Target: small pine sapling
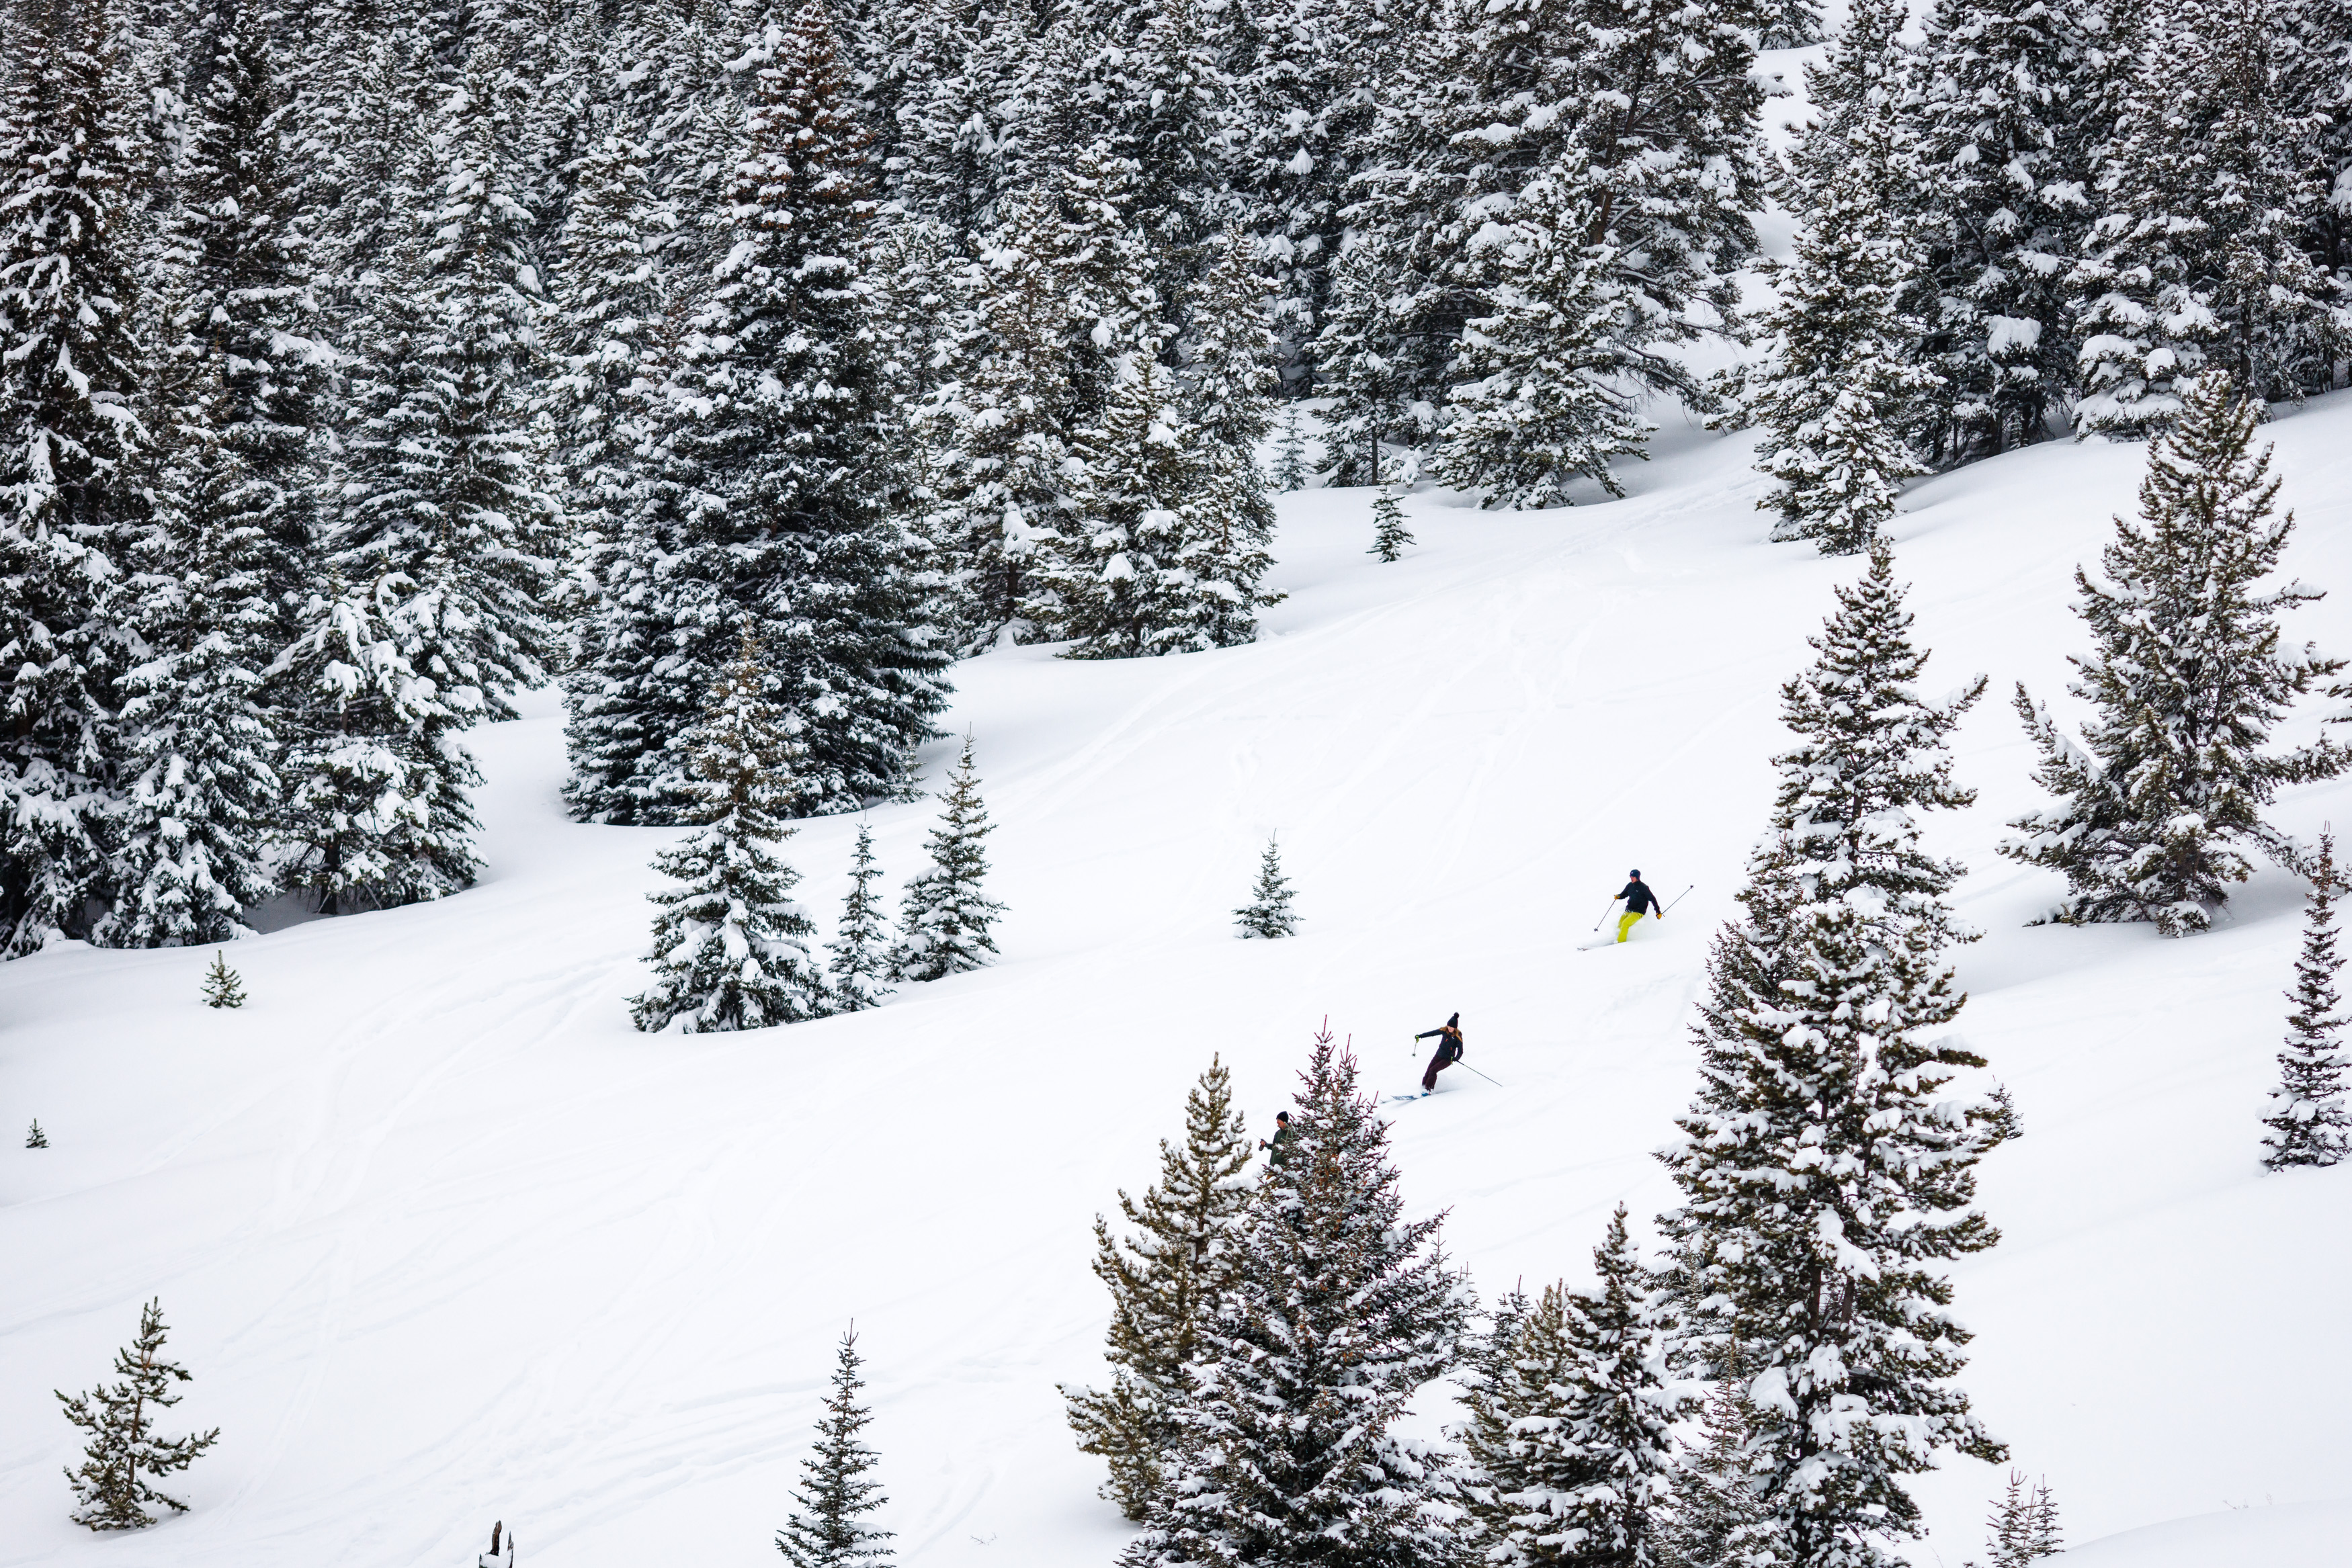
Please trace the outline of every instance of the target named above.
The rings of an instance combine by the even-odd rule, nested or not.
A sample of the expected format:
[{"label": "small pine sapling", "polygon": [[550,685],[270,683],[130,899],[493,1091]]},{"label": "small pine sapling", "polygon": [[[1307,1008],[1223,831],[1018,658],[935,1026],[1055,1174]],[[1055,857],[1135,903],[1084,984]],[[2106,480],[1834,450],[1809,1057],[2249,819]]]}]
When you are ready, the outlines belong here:
[{"label": "small pine sapling", "polygon": [[1414,543],[1414,537],[1405,526],[1403,513],[1393,486],[1383,486],[1373,505],[1372,515],[1375,525],[1375,540],[1368,551],[1384,563],[1399,560],[1402,548]]},{"label": "small pine sapling", "polygon": [[872,1474],[877,1457],[859,1436],[871,1420],[871,1409],[857,1401],[863,1384],[854,1327],[841,1340],[832,1394],[825,1399],[814,1451],[803,1460],[803,1479],[793,1494],[795,1508],[774,1542],[792,1568],[861,1568],[893,1562],[892,1550],[884,1544],[893,1533],[870,1528],[863,1520],[887,1501]]},{"label": "small pine sapling", "polygon": [[225,952],[216,949],[211,967],[205,974],[203,990],[207,1006],[215,1009],[231,1009],[243,1007],[247,999],[238,973],[226,964]]},{"label": "small pine sapling", "polygon": [[933,863],[908,883],[901,914],[900,938],[891,952],[892,978],[902,981],[929,981],[975,969],[992,960],[997,951],[990,929],[1005,907],[981,895],[987,867],[982,841],[992,828],[980,795],[972,739],[967,735],[961,758],[950,776],[942,819],[929,839]]},{"label": "small pine sapling", "polygon": [[2022,1123],[2014,1103],[2013,1093],[2006,1084],[1997,1084],[1989,1096],[1992,1108],[1985,1116],[1984,1124],[1995,1144],[2012,1141],[2022,1136]]},{"label": "small pine sapling", "polygon": [[853,853],[852,883],[834,940],[828,945],[830,985],[835,1009],[845,1013],[874,1008],[891,993],[884,980],[888,967],[887,928],[880,904],[871,888],[881,873],[872,852],[870,827],[861,822]]},{"label": "small pine sapling", "polygon": [[496,1521],[493,1526],[488,1552],[478,1554],[478,1568],[513,1568],[516,1554],[514,1535],[504,1531],[502,1521]]},{"label": "small pine sapling", "polygon": [[1298,918],[1291,909],[1292,891],[1281,869],[1276,839],[1271,834],[1265,851],[1251,903],[1234,912],[1240,937],[1272,939],[1296,935]]},{"label": "small pine sapling", "polygon": [[50,1146],[47,1139],[37,1118],[31,1123],[25,1146],[27,1149],[44,1149]]},{"label": "small pine sapling", "polygon": [[2323,832],[2311,872],[2305,924],[2294,988],[2287,994],[2292,1005],[2284,1050],[2279,1053],[2280,1084],[2272,1093],[2264,1163],[2271,1170],[2336,1165],[2352,1150],[2352,1117],[2347,1117],[2344,1079],[2349,1061],[2341,1044],[2345,1018],[2335,979],[2343,961],[2336,950],[2336,895],[2332,832]]},{"label": "small pine sapling", "polygon": [[2003,1492],[1987,1521],[1989,1531],[1985,1568],[2023,1568],[2040,1559],[2057,1554],[2063,1548],[2057,1511],[2045,1479],[2029,1489],[2021,1472],[2011,1471]]},{"label": "small pine sapling", "polygon": [[219,1429],[176,1438],[163,1438],[153,1430],[158,1415],[181,1402],[172,1385],[192,1381],[192,1374],[160,1354],[167,1332],[157,1299],[142,1307],[139,1333],[131,1347],[118,1352],[114,1370],[124,1381],[71,1397],[57,1393],[68,1420],[90,1434],[81,1467],[66,1471],[77,1502],[72,1520],[94,1531],[134,1530],[154,1523],[146,1505],[160,1504],[176,1512],[186,1512],[186,1503],[156,1490],[150,1480],[183,1471],[219,1438]]},{"label": "small pine sapling", "polygon": [[1276,490],[1287,493],[1304,489],[1307,475],[1304,436],[1297,405],[1293,402],[1286,404],[1281,419],[1274,480]]},{"label": "small pine sapling", "polygon": [[1685,1442],[1676,1505],[1664,1536],[1662,1561],[1698,1568],[1731,1562],[1735,1536],[1755,1524],[1760,1511],[1749,1480],[1744,1456],[1750,1430],[1744,1398],[1745,1382],[1736,1375],[1714,1385],[1705,1400],[1696,1439]]}]

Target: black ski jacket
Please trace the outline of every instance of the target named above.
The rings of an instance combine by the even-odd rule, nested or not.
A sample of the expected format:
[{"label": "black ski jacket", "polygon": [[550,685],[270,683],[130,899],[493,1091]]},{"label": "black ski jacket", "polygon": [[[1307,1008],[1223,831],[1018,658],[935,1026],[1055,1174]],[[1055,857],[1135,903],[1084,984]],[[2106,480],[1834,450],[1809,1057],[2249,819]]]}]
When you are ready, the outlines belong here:
[{"label": "black ski jacket", "polygon": [[1447,1061],[1459,1061],[1464,1054],[1464,1041],[1458,1030],[1453,1030],[1448,1026],[1441,1026],[1436,1029],[1415,1035],[1415,1040],[1441,1037],[1440,1051]]},{"label": "black ski jacket", "polygon": [[1629,883],[1617,897],[1625,902],[1628,912],[1638,915],[1646,913],[1658,900],[1646,883],[1637,880]]}]

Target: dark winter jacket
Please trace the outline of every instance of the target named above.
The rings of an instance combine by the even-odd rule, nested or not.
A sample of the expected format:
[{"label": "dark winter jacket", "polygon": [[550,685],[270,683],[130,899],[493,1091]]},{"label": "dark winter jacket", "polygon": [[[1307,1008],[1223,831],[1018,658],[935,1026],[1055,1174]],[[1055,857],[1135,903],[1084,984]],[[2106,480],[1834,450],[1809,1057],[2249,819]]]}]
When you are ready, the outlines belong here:
[{"label": "dark winter jacket", "polygon": [[1442,1037],[1439,1050],[1444,1061],[1460,1061],[1465,1049],[1463,1037],[1459,1030],[1448,1024],[1417,1035],[1415,1040]]},{"label": "dark winter jacket", "polygon": [[1645,913],[1658,902],[1654,894],[1644,882],[1636,880],[1629,883],[1617,897],[1625,902],[1628,912],[1638,915]]},{"label": "dark winter jacket", "polygon": [[1282,1124],[1266,1142],[1269,1166],[1279,1168],[1286,1164],[1289,1152],[1287,1145],[1293,1137],[1294,1130],[1289,1124]]}]

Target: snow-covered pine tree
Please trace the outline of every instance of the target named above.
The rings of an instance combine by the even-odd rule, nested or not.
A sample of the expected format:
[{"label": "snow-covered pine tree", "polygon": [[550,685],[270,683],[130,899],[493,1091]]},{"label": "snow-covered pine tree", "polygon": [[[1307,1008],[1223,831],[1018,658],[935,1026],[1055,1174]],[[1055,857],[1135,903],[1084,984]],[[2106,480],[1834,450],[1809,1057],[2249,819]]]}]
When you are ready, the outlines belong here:
[{"label": "snow-covered pine tree", "polygon": [[1544,170],[1517,195],[1510,222],[1476,242],[1494,279],[1485,294],[1485,312],[1467,320],[1454,363],[1453,412],[1435,455],[1434,473],[1446,483],[1481,493],[1487,504],[1525,509],[1566,504],[1569,486],[1579,477],[1592,479],[1612,496],[1623,494],[1610,470],[1613,458],[1641,455],[1649,427],[1634,407],[1641,382],[1666,381],[1696,398],[1696,385],[1647,356],[1628,354],[1623,329],[1630,305],[1613,283],[1617,265],[1606,244],[1591,238],[1603,218],[1582,172],[1582,150],[1574,148],[1561,166]]},{"label": "snow-covered pine tree", "polygon": [[130,1347],[117,1351],[113,1370],[122,1381],[71,1397],[57,1393],[68,1420],[89,1434],[82,1466],[66,1471],[77,1503],[72,1521],[98,1531],[139,1529],[155,1522],[147,1507],[159,1504],[176,1512],[186,1512],[186,1503],[156,1489],[155,1482],[184,1470],[219,1438],[219,1428],[171,1439],[155,1431],[163,1414],[184,1399],[173,1385],[193,1380],[191,1373],[161,1354],[167,1333],[157,1299],[142,1307],[138,1334]]},{"label": "snow-covered pine tree", "polygon": [[1383,485],[1374,500],[1372,514],[1375,528],[1374,541],[1368,551],[1384,563],[1399,560],[1403,548],[1415,541],[1406,524],[1395,485]]},{"label": "snow-covered pine tree", "polygon": [[1816,0],[1758,0],[1753,8],[1759,29],[1759,43],[1761,47],[1776,49],[1798,47],[1819,41],[1822,36],[1821,11]]},{"label": "snow-covered pine tree", "polygon": [[1412,367],[1400,347],[1407,336],[1412,301],[1400,287],[1396,266],[1377,232],[1357,235],[1331,265],[1328,292],[1314,349],[1317,390],[1330,399],[1324,413],[1327,482],[1337,486],[1378,484],[1384,477],[1381,452],[1383,441],[1405,434]]},{"label": "snow-covered pine tree", "polygon": [[289,669],[314,706],[287,770],[299,879],[335,909],[432,899],[470,885],[478,867],[470,842],[475,825],[466,791],[478,779],[459,730],[512,715],[511,693],[541,679],[551,635],[540,607],[551,589],[556,512],[541,487],[528,397],[539,308],[535,270],[525,251],[531,219],[514,197],[504,155],[510,131],[487,61],[475,60],[440,105],[429,247],[412,237],[398,242],[371,295],[356,357],[341,465],[339,515],[329,533],[331,581],[314,591]]},{"label": "snow-covered pine tree", "polygon": [[299,631],[298,613],[318,563],[316,439],[329,371],[310,283],[291,88],[258,6],[214,5],[198,26],[186,157],[175,174],[178,204],[165,254],[172,282],[164,372],[150,429],[161,450],[145,523],[128,544],[118,611],[147,652],[125,675],[121,712],[123,798],[110,822],[110,905],[92,936],[108,946],[154,946],[223,940],[239,934],[242,908],[277,891],[266,841],[281,798],[276,766],[286,739],[263,688],[264,673]]},{"label": "snow-covered pine tree", "polygon": [[937,392],[922,414],[931,434],[929,460],[933,501],[925,528],[956,603],[953,639],[963,651],[976,650],[1025,632],[1038,541],[1059,526],[1070,444],[1076,423],[1063,229],[1051,193],[1034,189],[1008,199],[1003,223],[982,250],[974,288],[975,341],[966,372]]},{"label": "snow-covered pine tree", "polygon": [[202,989],[207,1006],[215,1009],[241,1008],[247,999],[238,973],[226,964],[225,951],[215,949],[211,966],[206,970]]},{"label": "snow-covered pine tree", "polygon": [[6,734],[0,748],[0,944],[11,956],[36,949],[56,934],[82,932],[82,912],[104,869],[93,825],[108,806],[120,634],[100,614],[99,586],[113,575],[115,538],[140,510],[132,465],[143,441],[133,402],[150,366],[134,277],[145,248],[136,225],[143,156],[117,7],[99,0],[16,0],[0,32],[0,575],[10,586],[0,604],[0,659],[10,672]]},{"label": "snow-covered pine tree", "polygon": [[694,772],[704,791],[700,822],[689,836],[656,855],[653,867],[678,885],[648,895],[661,909],[654,924],[653,982],[630,1002],[636,1028],[650,1032],[676,1026],[688,1034],[758,1029],[815,1018],[827,1010],[826,988],[808,947],[814,927],[789,894],[800,877],[776,852],[794,831],[780,819],[793,808],[800,746],[792,719],[774,700],[775,677],[747,632],[715,690],[693,744]]},{"label": "snow-covered pine tree", "polygon": [[1955,465],[2046,438],[2074,388],[2078,350],[2063,277],[2077,256],[2089,216],[2080,192],[2087,176],[2088,131],[2079,118],[2086,96],[2086,0],[1939,0],[1929,15],[1906,112],[1916,131],[1927,281],[1936,298],[1927,343],[1929,361],[1946,383],[1920,442],[1937,465]]},{"label": "snow-covered pine tree", "polygon": [[1197,431],[1179,410],[1168,372],[1151,357],[1136,356],[1111,388],[1097,423],[1080,432],[1072,444],[1075,473],[1067,517],[1043,541],[1025,617],[1048,635],[1072,642],[1067,657],[1127,658],[1192,651],[1204,644],[1192,622],[1196,585],[1184,562],[1190,539],[1186,513],[1201,505],[1202,444]]},{"label": "snow-covered pine tree", "polygon": [[2137,436],[2162,428],[2182,413],[2185,381],[2209,366],[2224,371],[2258,402],[2327,386],[2331,349],[2350,324],[2337,282],[2322,273],[2301,246],[2323,194],[2293,158],[2304,125],[2287,122],[2276,84],[2278,11],[2271,0],[2182,0],[2149,10],[2118,135],[2096,176],[2097,219],[2068,285],[2076,293],[2083,386],[2074,416],[2077,431]]},{"label": "snow-covered pine tree", "polygon": [[25,1145],[26,1149],[45,1149],[50,1146],[45,1132],[36,1117],[31,1122]]},{"label": "snow-covered pine tree", "polygon": [[282,793],[273,761],[281,746],[260,689],[287,615],[269,579],[272,563],[302,559],[270,537],[270,521],[284,501],[286,475],[255,471],[236,427],[236,393],[207,372],[204,402],[183,413],[153,497],[151,519],[132,549],[133,575],[123,583],[124,619],[136,629],[152,655],[125,673],[120,717],[124,789],[107,823],[109,910],[94,924],[92,940],[112,946],[157,947],[218,942],[244,935],[243,911],[278,889],[269,851]]},{"label": "snow-covered pine tree", "polygon": [[2056,1555],[2065,1549],[2058,1510],[2046,1479],[2038,1481],[2032,1491],[2024,1542],[2028,1562]]},{"label": "snow-covered pine tree", "polygon": [[1307,474],[1305,442],[1299,406],[1295,401],[1284,403],[1279,422],[1276,465],[1273,480],[1276,489],[1285,494],[1305,489]]},{"label": "snow-covered pine tree", "polygon": [[1391,1429],[1418,1389],[1458,1363],[1469,1307],[1467,1285],[1442,1259],[1438,1216],[1407,1221],[1383,1124],[1357,1088],[1357,1065],[1324,1029],[1318,1035],[1295,1101],[1288,1158],[1263,1175],[1244,1218],[1228,1281],[1202,1325],[1186,1397],[1176,1410],[1180,1435],[1162,1458],[1163,1487],[1144,1531],[1119,1558],[1126,1568],[1217,1562],[1293,1563],[1341,1561],[1388,1565],[1454,1562],[1457,1551],[1454,1488],[1444,1455],[1402,1442]]},{"label": "snow-covered pine tree", "polygon": [[1103,1217],[1097,1215],[1095,1271],[1112,1295],[1105,1357],[1114,1369],[1110,1388],[1061,1387],[1079,1449],[1107,1460],[1110,1477],[1101,1494],[1139,1522],[1163,1490],[1163,1465],[1179,1438],[1172,1409],[1185,1397],[1187,1370],[1198,1347],[1201,1324],[1225,1283],[1251,1189],[1242,1178],[1253,1157],[1243,1118],[1233,1106],[1230,1072],[1214,1058],[1186,1097],[1184,1144],[1160,1140],[1160,1177],[1139,1200],[1119,1190],[1118,1204],[1131,1232],[1115,1239]]},{"label": "snow-covered pine tree", "polygon": [[1908,445],[1923,396],[1937,384],[1937,374],[1918,359],[1923,327],[1907,307],[1915,291],[1917,236],[1902,211],[1916,175],[1914,150],[1899,120],[1901,53],[1895,38],[1908,14],[1899,0],[1862,0],[1820,67],[1808,67],[1807,78],[1822,118],[1801,140],[1793,161],[1789,200],[1801,223],[1791,263],[1765,263],[1780,293],[1759,324],[1770,339],[1765,354],[1734,377],[1735,396],[1765,429],[1755,465],[1780,486],[1758,504],[1780,514],[1774,538],[1813,539],[1823,555],[1862,552],[1894,514],[1901,481],[1927,471]]},{"label": "snow-covered pine tree", "polygon": [[1675,1489],[1675,1504],[1660,1537],[1658,1559],[1671,1568],[1718,1568],[1731,1562],[1734,1539],[1761,1518],[1748,1476],[1748,1424],[1745,1404],[1745,1381],[1735,1375],[1712,1385],[1700,1409],[1697,1431],[1683,1444]]},{"label": "snow-covered pine tree", "polygon": [[1205,258],[1187,298],[1191,322],[1183,336],[1182,406],[1199,435],[1199,491],[1185,512],[1188,538],[1178,560],[1189,578],[1185,616],[1196,645],[1239,646],[1255,640],[1255,610],[1280,601],[1258,587],[1272,560],[1268,550],[1276,520],[1266,475],[1257,455],[1272,426],[1272,396],[1276,389],[1275,339],[1267,320],[1267,285],[1254,246],[1237,227],[1229,226],[1207,242]]},{"label": "snow-covered pine tree", "polygon": [[1457,1434],[1470,1460],[1465,1483],[1473,1534],[1486,1562],[1524,1568],[1573,1563],[1581,1568],[1649,1568],[1659,1560],[1665,1494],[1675,1458],[1672,1427],[1685,1403],[1666,1385],[1662,1322],[1628,1235],[1622,1204],[1595,1255],[1599,1288],[1580,1292],[1553,1283],[1533,1305],[1503,1315],[1482,1376],[1464,1398],[1469,1418]]},{"label": "snow-covered pine tree", "polygon": [[929,981],[975,969],[992,961],[997,950],[990,930],[1005,907],[982,895],[987,868],[982,840],[992,829],[980,793],[972,737],[966,736],[958,764],[950,775],[940,822],[928,839],[932,863],[910,880],[905,891],[898,939],[889,956],[891,978],[900,981]]},{"label": "snow-covered pine tree", "polygon": [[876,1007],[891,993],[884,979],[889,968],[887,927],[880,899],[872,889],[881,873],[873,856],[870,827],[861,821],[853,853],[851,883],[833,940],[828,944],[827,983],[833,1006],[836,1011],[853,1012]]},{"label": "snow-covered pine tree", "polygon": [[1399,30],[1393,16],[1370,0],[1293,0],[1252,13],[1228,52],[1230,119],[1225,154],[1233,193],[1275,282],[1275,318],[1287,391],[1304,396],[1320,363],[1310,360],[1331,288],[1330,271],[1341,252],[1349,182]]},{"label": "snow-covered pine tree", "polygon": [[774,1542],[791,1568],[862,1568],[892,1563],[895,1554],[885,1543],[894,1532],[872,1528],[866,1517],[887,1503],[873,1473],[878,1458],[861,1436],[872,1418],[870,1408],[858,1401],[864,1384],[854,1327],[843,1335],[814,1451],[803,1460],[803,1479],[792,1494],[795,1507]]},{"label": "snow-covered pine tree", "polygon": [[1660,1222],[1676,1251],[1670,1280],[1690,1347],[1710,1378],[1743,1377],[1748,1435],[1741,1458],[1757,1514],[1734,1533],[1730,1562],[1869,1567],[1895,1561],[1880,1542],[1916,1532],[1917,1509],[1903,1484],[1948,1448],[1990,1460],[2002,1457],[1954,1384],[1969,1335],[1950,1312],[1953,1291],[1939,1264],[1994,1245],[1998,1233],[1973,1206],[1976,1161],[1990,1143],[1981,1105],[1954,1105],[1947,1092],[1956,1072],[1985,1063],[1946,1031],[1962,1005],[1946,950],[1967,936],[1945,902],[1962,868],[1922,851],[1917,812],[1966,806],[1973,795],[1953,785],[1944,738],[1984,688],[1982,676],[1940,706],[1916,695],[1925,655],[1914,647],[1889,546],[1878,540],[1861,581],[1837,590],[1838,609],[1814,641],[1817,661],[1783,687],[1783,716],[1798,743],[1775,760],[1781,779],[1768,832],[1751,856],[1741,914],[1717,936],[1699,1019],[1700,1086],[1664,1160],[1684,1197]]},{"label": "snow-covered pine tree", "polygon": [[2332,832],[2324,831],[2306,868],[2309,881],[2304,935],[2288,1017],[2285,1049],[2279,1053],[2280,1086],[2272,1091],[2264,1163],[2271,1169],[2336,1165],[2352,1152],[2352,1120],[2346,1104],[2346,1078],[2352,1066],[2341,1039],[2346,1023],[2336,977],[2344,962],[2336,950],[2336,903],[2340,888],[2334,864]]},{"label": "snow-covered pine tree", "polygon": [[1234,912],[1238,936],[1244,938],[1273,939],[1293,936],[1297,932],[1297,917],[1291,908],[1293,892],[1281,868],[1276,837],[1270,833],[1249,904]]},{"label": "snow-covered pine tree", "polygon": [[726,243],[688,350],[683,392],[700,413],[678,436],[722,508],[708,514],[666,577],[673,595],[705,595],[722,612],[700,622],[684,657],[665,666],[662,679],[709,678],[741,616],[762,625],[781,698],[803,722],[803,810],[839,810],[903,792],[915,747],[932,735],[929,720],[944,706],[946,651],[936,645],[914,575],[913,541],[902,521],[885,513],[887,407],[859,263],[876,205],[868,189],[866,133],[849,118],[850,92],[824,5],[808,0],[784,23],[768,23],[746,57],[747,100],[727,192]]},{"label": "snow-covered pine tree", "polygon": [[2273,514],[2279,481],[2269,474],[2269,450],[2252,448],[2259,407],[2242,401],[2229,376],[2210,371],[2183,384],[2179,420],[2150,445],[2137,521],[2116,518],[2116,539],[2103,550],[2104,587],[2078,567],[2079,614],[2091,629],[2096,651],[2071,661],[2078,673],[2069,690],[2095,709],[2078,747],[2019,685],[2014,703],[2042,758],[2034,777],[2062,804],[2018,819],[2001,853],[2064,873],[2070,892],[2050,917],[2065,922],[2153,921],[2167,936],[2202,931],[2227,900],[2228,885],[2250,876],[2249,848],[2291,862],[2294,851],[2261,815],[2280,785],[2335,775],[2347,758],[2327,742],[2273,753],[2264,742],[2296,698],[2343,667],[2308,646],[2283,647],[2276,617],[2322,596],[2297,580],[2266,587],[2262,580],[2278,569],[2294,518]]}]

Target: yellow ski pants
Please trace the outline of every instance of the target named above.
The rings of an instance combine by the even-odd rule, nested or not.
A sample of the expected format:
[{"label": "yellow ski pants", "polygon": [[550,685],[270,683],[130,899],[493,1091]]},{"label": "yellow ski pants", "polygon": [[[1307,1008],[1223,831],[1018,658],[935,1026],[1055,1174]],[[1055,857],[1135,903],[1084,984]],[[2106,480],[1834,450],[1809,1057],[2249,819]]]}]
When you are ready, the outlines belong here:
[{"label": "yellow ski pants", "polygon": [[1632,929],[1643,916],[1643,913],[1629,911],[1621,915],[1617,932],[1616,942],[1624,944],[1628,939]]}]

